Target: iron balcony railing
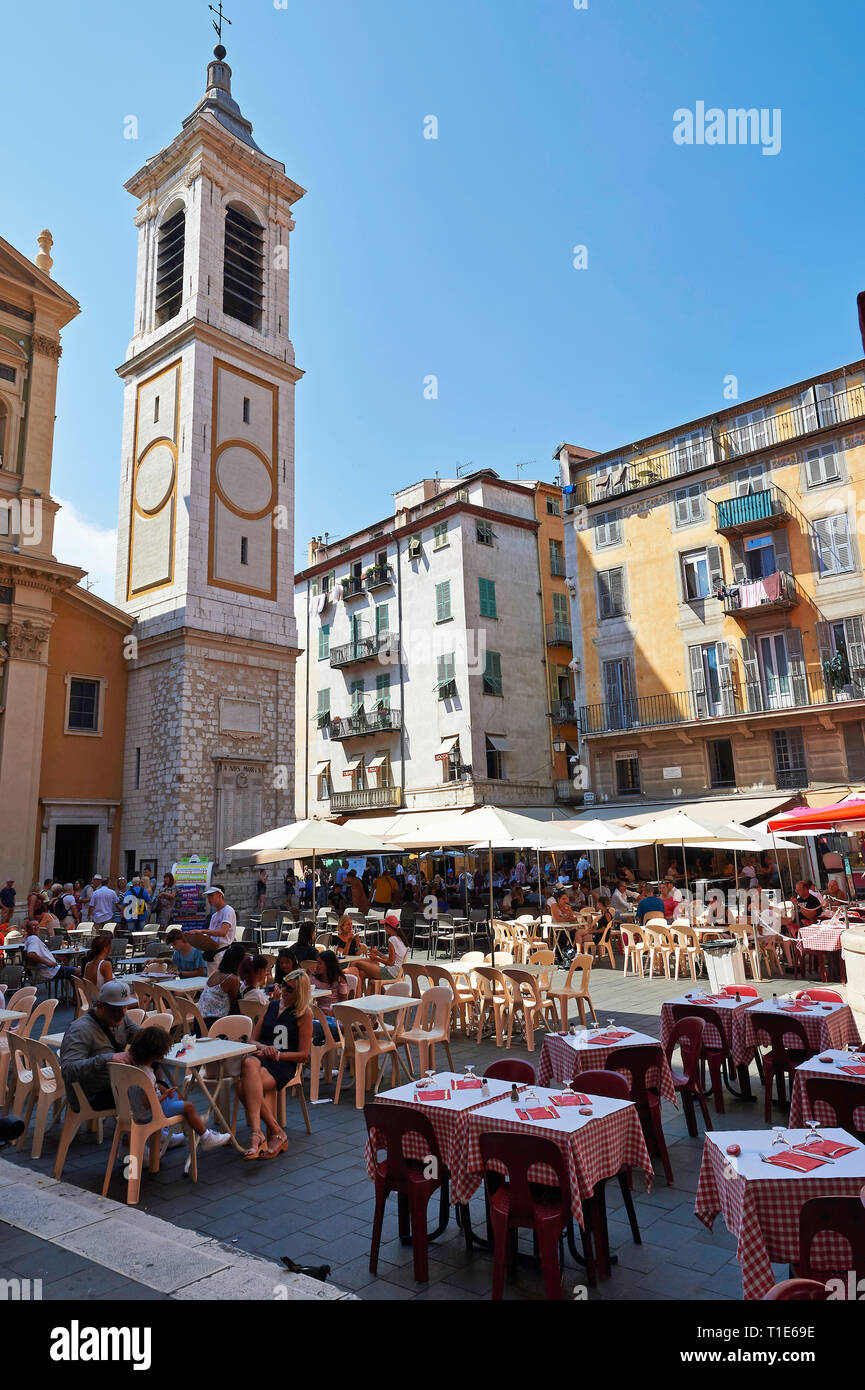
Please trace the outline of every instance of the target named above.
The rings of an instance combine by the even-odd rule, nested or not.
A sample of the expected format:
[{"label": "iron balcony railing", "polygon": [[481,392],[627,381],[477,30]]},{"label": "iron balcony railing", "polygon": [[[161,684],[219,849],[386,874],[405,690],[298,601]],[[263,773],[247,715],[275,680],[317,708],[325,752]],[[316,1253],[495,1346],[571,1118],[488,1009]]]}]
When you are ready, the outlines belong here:
[{"label": "iron balcony railing", "polygon": [[578,793],[573,781],[567,779],[562,780],[556,780],[555,787],[555,792],[556,800],[563,802],[572,802],[578,800]]},{"label": "iron balcony railing", "polygon": [[332,813],[389,808],[399,808],[402,803],[402,792],[400,787],[377,787],[343,792],[332,792],[330,799],[330,809]]},{"label": "iron balcony railing", "polygon": [[725,613],[735,615],[756,615],[792,607],[799,603],[801,598],[794,577],[785,571],[779,571],[760,580],[739,582],[725,587],[722,599]]},{"label": "iron balcony railing", "polygon": [[352,599],[363,595],[365,591],[364,584],[362,576],[351,575],[342,579],[341,583],[343,600]]},{"label": "iron balcony railing", "polygon": [[389,586],[393,583],[391,568],[389,564],[375,566],[363,576],[366,589],[370,591],[380,588]]},{"label": "iron balcony railing", "polygon": [[330,649],[330,668],[341,668],[351,664],[386,657],[395,660],[395,654],[398,649],[398,637],[396,633],[382,633],[364,637],[344,645]]},{"label": "iron balcony railing", "polygon": [[334,719],[330,726],[330,739],[340,741],[356,737],[361,737],[380,732],[398,731],[401,726],[401,711],[387,708],[367,711],[359,711],[349,716]]},{"label": "iron balcony railing", "polygon": [[563,511],[570,514],[578,506],[602,502],[665,482],[679,481],[704,468],[740,459],[767,448],[785,444],[794,439],[865,416],[865,385],[855,385],[824,399],[811,401],[762,420],[724,429],[715,428],[701,441],[691,442],[677,449],[661,449],[622,461],[604,464],[589,476],[585,475],[563,489]]},{"label": "iron balcony railing", "polygon": [[781,490],[774,486],[753,493],[732,496],[715,504],[716,530],[723,535],[744,535],[751,531],[770,529],[789,520],[791,516],[789,500]]},{"label": "iron balcony railing", "polygon": [[623,699],[580,707],[579,728],[584,735],[602,734],[694,722],[812,707],[865,699],[865,669],[852,671],[846,684],[836,689],[821,672],[811,672],[791,667],[784,675],[763,672],[758,678],[721,688],[714,699],[703,689]]},{"label": "iron balcony railing", "polygon": [[550,717],[554,725],[577,723],[579,718],[579,710],[574,700],[563,700],[556,703],[550,711]]},{"label": "iron balcony railing", "polygon": [[546,624],[546,644],[551,645],[559,644],[572,646],[572,634],[569,622],[559,621],[554,621]]}]

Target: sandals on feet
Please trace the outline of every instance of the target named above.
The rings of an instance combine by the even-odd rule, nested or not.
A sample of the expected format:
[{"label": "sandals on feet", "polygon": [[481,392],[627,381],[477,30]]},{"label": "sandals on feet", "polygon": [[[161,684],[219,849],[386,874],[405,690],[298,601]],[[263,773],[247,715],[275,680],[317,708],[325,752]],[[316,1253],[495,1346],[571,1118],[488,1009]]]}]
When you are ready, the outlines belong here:
[{"label": "sandals on feet", "polygon": [[287,1149],[288,1145],[287,1136],[283,1134],[277,1138],[274,1148],[270,1146],[275,1142],[272,1140],[266,1145],[261,1153],[261,1157],[266,1160],[275,1158]]},{"label": "sandals on feet", "polygon": [[266,1142],[263,1134],[259,1131],[254,1131],[251,1137],[251,1143],[249,1149],[243,1153],[243,1159],[247,1161],[253,1161],[260,1158],[267,1148]]}]

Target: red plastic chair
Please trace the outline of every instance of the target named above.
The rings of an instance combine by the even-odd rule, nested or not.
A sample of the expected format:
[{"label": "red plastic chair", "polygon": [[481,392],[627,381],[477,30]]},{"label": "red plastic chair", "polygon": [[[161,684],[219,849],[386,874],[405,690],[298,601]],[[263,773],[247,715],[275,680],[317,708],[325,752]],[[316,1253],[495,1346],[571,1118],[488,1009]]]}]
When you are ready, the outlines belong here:
[{"label": "red plastic chair", "polygon": [[[415,1281],[428,1281],[428,1250],[427,1211],[430,1200],[436,1190],[441,1189],[442,1219],[446,1216],[449,1199],[449,1177],[441,1156],[433,1126],[427,1116],[397,1105],[370,1103],[363,1107],[375,1163],[375,1207],[369,1267],[371,1273],[376,1275],[386,1200],[391,1191],[398,1193],[400,1237],[407,1238],[410,1223]],[[422,1143],[425,1159],[405,1157],[404,1142],[409,1135],[418,1135]],[[435,1177],[426,1177],[425,1171],[431,1158]],[[379,1148],[385,1149],[385,1159],[378,1159]]]},{"label": "red plastic chair", "polygon": [[724,1076],[729,1077],[733,1068],[732,1058],[724,1038],[723,1026],[718,1010],[696,1003],[690,1004],[674,1004],[671,1009],[676,1023],[688,1018],[698,1018],[705,1024],[700,1059],[701,1065],[708,1068],[712,1085],[712,1095],[717,1115],[725,1113],[723,1092]]},{"label": "red plastic chair", "polygon": [[817,1118],[816,1103],[821,1102],[834,1112],[834,1118],[830,1121],[820,1122],[844,1130],[865,1144],[865,1131],[854,1126],[855,1111],[865,1108],[865,1089],[853,1081],[849,1081],[834,1077],[809,1077],[804,1080],[805,1089],[811,1114]]},{"label": "red plastic chair", "polygon": [[668,1186],[673,1184],[673,1173],[662,1127],[660,1094],[656,1088],[649,1086],[647,1079],[649,1073],[659,1068],[663,1055],[659,1044],[647,1044],[612,1051],[608,1056],[605,1070],[630,1073],[630,1099],[636,1105],[644,1136],[650,1155],[661,1157]]},{"label": "red plastic chair", "polygon": [[860,1271],[865,1267],[865,1209],[859,1197],[820,1197],[807,1200],[800,1209],[799,1228],[799,1259],[796,1263],[795,1275],[803,1279],[815,1279],[822,1275],[838,1274],[846,1271],[812,1264],[811,1253],[813,1242],[822,1233],[829,1232],[842,1238],[850,1246],[850,1263],[845,1268]]},{"label": "red plastic chair", "polygon": [[[810,1047],[802,1021],[793,1017],[760,1013],[754,1020],[755,1033],[760,1043],[764,1034],[769,1039],[771,1051],[763,1056],[765,1108],[764,1117],[767,1124],[771,1124],[772,1114],[772,1086],[775,1079],[779,1105],[783,1107],[787,1105],[784,1076],[788,1072],[791,1077],[797,1066],[815,1054],[814,1050]],[[789,1048],[784,1039],[791,1036],[801,1041],[802,1047]]]},{"label": "red plastic chair", "polygon": [[738,995],[743,998],[748,997],[760,998],[758,989],[752,985],[740,984],[723,985],[720,992],[725,995],[731,997]]},{"label": "red plastic chair", "polygon": [[825,1284],[815,1280],[800,1278],[793,1278],[782,1281],[776,1285],[763,1296],[763,1301],[828,1301],[828,1293]]},{"label": "red plastic chair", "polygon": [[[491,1132],[479,1136],[494,1241],[493,1300],[502,1300],[508,1253],[515,1254],[516,1232],[521,1228],[533,1230],[540,1256],[546,1299],[562,1300],[561,1247],[562,1237],[571,1222],[570,1189],[563,1152],[552,1140],[517,1133]],[[558,1188],[529,1181],[529,1170],[541,1164],[552,1169],[558,1181]],[[504,1165],[506,1176],[494,1167],[494,1163]]]},{"label": "red plastic chair", "polygon": [[844,1003],[843,997],[836,991],[830,989],[820,988],[813,988],[805,990],[799,991],[795,998],[800,999],[805,995],[816,1001],[831,1003]]},{"label": "red plastic chair", "polygon": [[498,1079],[513,1082],[519,1085],[523,1084],[534,1085],[536,1081],[536,1074],[534,1066],[530,1062],[514,1059],[507,1059],[494,1062],[485,1070],[484,1077],[488,1079]]},{"label": "red plastic chair", "polygon": [[[696,1138],[698,1131],[694,1103],[698,1099],[706,1131],[712,1130],[712,1126],[700,1076],[705,1024],[703,1019],[695,1016],[681,1018],[676,1022],[667,1042],[666,1052],[676,1092],[681,1096],[689,1135]],[[683,1072],[674,1068],[672,1062],[674,1051],[678,1045],[681,1051]]]},{"label": "red plastic chair", "polygon": [[[588,1070],[579,1074],[576,1082],[578,1090],[586,1094],[627,1101],[631,1099],[630,1088],[626,1077],[619,1072],[595,1070]],[[635,1244],[641,1244],[641,1237],[631,1192],[630,1169],[624,1168],[617,1175],[621,1193]],[[601,1201],[602,1233],[606,1242],[606,1220],[605,1187],[608,1179],[604,1179],[595,1184],[595,1193]]]}]

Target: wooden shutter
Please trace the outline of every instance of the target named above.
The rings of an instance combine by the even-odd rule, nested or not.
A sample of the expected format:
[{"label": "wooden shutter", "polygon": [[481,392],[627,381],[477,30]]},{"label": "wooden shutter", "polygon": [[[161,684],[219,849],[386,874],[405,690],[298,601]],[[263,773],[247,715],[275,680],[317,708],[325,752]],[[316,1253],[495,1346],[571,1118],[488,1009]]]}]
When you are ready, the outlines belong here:
[{"label": "wooden shutter", "polygon": [[808,701],[808,690],[801,631],[795,628],[787,629],[785,634],[788,660],[791,678],[794,703],[798,706],[806,705]]},{"label": "wooden shutter", "polygon": [[675,501],[675,512],[677,525],[682,526],[687,524],[691,520],[690,505],[690,499],[686,490],[676,494]]},{"label": "wooden shutter", "polygon": [[824,518],[813,522],[813,533],[817,576],[834,572],[834,563],[832,551],[832,541],[831,518]]},{"label": "wooden shutter", "polygon": [[698,645],[693,645],[688,648],[691,680],[691,697],[693,704],[695,717],[705,717],[708,712],[708,707],[705,683],[702,646]]},{"label": "wooden shutter", "polygon": [[763,709],[763,700],[756,646],[752,638],[744,637],[740,640],[743,664],[745,668],[745,677],[748,708],[752,713]]},{"label": "wooden shutter", "polygon": [[845,639],[852,682],[860,697],[865,686],[865,624],[861,615],[845,618],[843,623]]},{"label": "wooden shutter", "polygon": [[781,528],[774,533],[774,544],[776,569],[789,574],[792,573],[790,552],[787,534],[785,529]]},{"label": "wooden shutter", "polygon": [[450,617],[451,613],[450,602],[450,581],[446,581],[436,585],[436,621],[442,621]]},{"label": "wooden shutter", "polygon": [[494,618],[497,616],[495,582],[490,580],[481,578],[479,582],[479,603],[481,615]]},{"label": "wooden shutter", "polygon": [[390,707],[390,696],[391,678],[389,674],[376,676],[376,703],[382,705],[388,710]]},{"label": "wooden shutter", "polygon": [[389,629],[389,612],[387,604],[376,605],[376,634],[380,635],[388,633]]},{"label": "wooden shutter", "polygon": [[724,583],[723,571],[722,554],[719,546],[709,546],[706,551],[710,593],[714,594]]},{"label": "wooden shutter", "polygon": [[848,780],[852,782],[860,782],[865,780],[865,740],[861,723],[857,722],[843,725],[843,734],[847,764]]},{"label": "wooden shutter", "polygon": [[622,615],[625,611],[624,580],[624,569],[616,569],[609,572],[609,578],[610,584],[609,593],[611,609],[611,616]]},{"label": "wooden shutter", "polygon": [[830,518],[836,571],[839,573],[851,571],[854,567],[853,562],[853,552],[847,513],[842,513]]},{"label": "wooden shutter", "polygon": [[732,566],[733,582],[736,584],[742,584],[746,582],[747,574],[743,550],[741,544],[736,542],[730,542],[730,551]]},{"label": "wooden shutter", "polygon": [[611,616],[611,602],[610,579],[612,572],[599,572],[597,578],[599,616],[602,620]]},{"label": "wooden shutter", "polygon": [[486,683],[492,688],[492,694],[501,695],[502,691],[501,657],[499,653],[487,650],[484,678]]},{"label": "wooden shutter", "polygon": [[[818,621],[815,625],[815,630],[822,670],[823,663],[828,662],[833,656],[833,645],[831,633],[831,625],[825,621]],[[825,694],[828,701],[832,699],[832,687],[824,675]]]},{"label": "wooden shutter", "polygon": [[729,715],[736,713],[729,645],[726,641],[718,641],[716,645],[716,658],[721,694],[722,714]]}]

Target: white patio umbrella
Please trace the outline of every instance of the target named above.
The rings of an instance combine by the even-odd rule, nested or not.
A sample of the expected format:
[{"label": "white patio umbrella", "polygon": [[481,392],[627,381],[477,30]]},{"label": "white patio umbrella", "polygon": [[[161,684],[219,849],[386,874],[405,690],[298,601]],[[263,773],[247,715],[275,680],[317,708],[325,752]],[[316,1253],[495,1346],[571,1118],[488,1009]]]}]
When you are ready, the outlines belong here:
[{"label": "white patio umbrella", "polygon": [[683,811],[677,810],[654,818],[620,835],[617,843],[624,845],[681,845],[686,889],[688,885],[685,846],[698,848],[722,848],[749,847],[746,835],[735,834],[731,827],[708,825],[695,819]]},{"label": "white patio umbrella", "polygon": [[250,855],[259,865],[307,855],[312,855],[313,884],[315,884],[316,855],[352,853],[368,855],[387,853],[391,847],[352,828],[350,824],[341,826],[333,821],[311,818],[286,825],[229,847],[230,851]]}]

